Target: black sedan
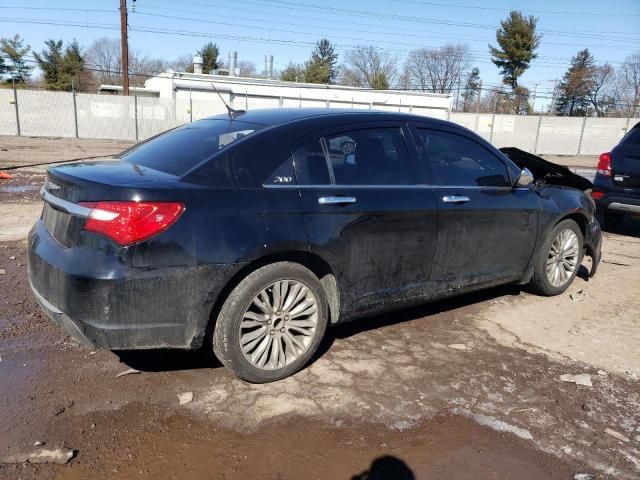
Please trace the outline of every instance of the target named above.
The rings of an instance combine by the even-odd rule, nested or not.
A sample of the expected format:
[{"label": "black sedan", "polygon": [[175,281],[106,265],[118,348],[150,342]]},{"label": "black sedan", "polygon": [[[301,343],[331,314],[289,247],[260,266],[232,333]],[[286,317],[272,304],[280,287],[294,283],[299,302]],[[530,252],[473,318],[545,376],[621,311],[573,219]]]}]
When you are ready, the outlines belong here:
[{"label": "black sedan", "polygon": [[369,111],[282,109],[236,112],[184,125],[133,147],[114,160],[50,167],[42,193],[45,209],[29,235],[29,276],[35,297],[49,316],[85,344],[107,349],[198,348],[208,339],[220,361],[249,382],[267,382],[289,376],[304,366],[316,350],[328,325],[501,284],[522,284],[543,295],[559,295],[573,282],[585,254],[592,257],[592,275],[600,259],[601,234],[593,202],[576,176],[515,148],[503,153],[469,130],[448,122],[411,115]]}]

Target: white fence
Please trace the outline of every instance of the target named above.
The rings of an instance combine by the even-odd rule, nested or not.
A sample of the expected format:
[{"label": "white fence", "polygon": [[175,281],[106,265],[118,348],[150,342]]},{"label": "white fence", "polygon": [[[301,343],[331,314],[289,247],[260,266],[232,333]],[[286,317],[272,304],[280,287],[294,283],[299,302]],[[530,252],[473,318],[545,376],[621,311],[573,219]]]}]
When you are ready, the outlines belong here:
[{"label": "white fence", "polygon": [[[30,90],[2,90],[6,93],[0,102],[0,135],[48,136],[132,140],[142,140],[178,125],[227,111],[220,101],[180,96],[173,99],[146,97],[130,97]],[[538,154],[577,155],[596,155],[611,148],[633,124],[635,119],[501,115],[451,112],[400,105],[355,104],[305,99],[290,99],[281,97],[232,95],[230,99],[233,107],[250,109],[267,108],[316,106],[347,108],[368,108],[407,112],[450,120],[474,131],[498,147],[513,146]]]}]

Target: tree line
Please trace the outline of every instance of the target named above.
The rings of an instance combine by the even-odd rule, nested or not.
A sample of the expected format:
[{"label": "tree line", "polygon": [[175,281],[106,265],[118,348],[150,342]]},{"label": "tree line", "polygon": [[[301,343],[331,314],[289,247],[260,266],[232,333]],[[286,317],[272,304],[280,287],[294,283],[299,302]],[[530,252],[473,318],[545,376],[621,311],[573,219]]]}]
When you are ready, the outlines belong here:
[{"label": "tree line", "polygon": [[[337,84],[382,90],[392,88],[453,95],[455,110],[503,113],[528,114],[534,111],[535,92],[520,83],[521,78],[538,56],[537,52],[542,38],[537,32],[538,18],[512,10],[496,31],[496,45],[487,45],[491,60],[502,76],[502,85],[482,85],[479,68],[473,65],[473,56],[466,44],[449,43],[437,48],[415,48],[402,60],[391,51],[371,45],[356,46],[338,55],[336,47],[328,38],[317,41],[308,60],[302,63],[291,62],[275,77],[286,81],[325,84]],[[42,72],[41,87],[54,90],[96,91],[100,84],[120,84],[120,43],[118,39],[98,38],[85,50],[74,40],[65,45],[62,40],[47,39],[43,51],[31,53],[35,61],[29,62],[27,57],[31,49],[20,35],[0,40],[0,75],[6,75],[10,82],[25,85],[29,80],[36,64]],[[574,56],[561,81],[556,84],[550,104],[550,113],[573,116],[620,116],[635,114],[640,102],[640,51],[630,54],[617,70],[607,62],[598,64],[588,49],[582,49]],[[193,72],[192,56],[187,54],[171,61],[154,58],[135,50],[129,50],[129,67],[132,86],[142,86],[147,77],[169,70]],[[203,71],[207,73],[225,67],[217,44],[208,41],[197,53],[203,58]],[[253,62],[240,61],[238,65],[240,77],[264,77]]]}]

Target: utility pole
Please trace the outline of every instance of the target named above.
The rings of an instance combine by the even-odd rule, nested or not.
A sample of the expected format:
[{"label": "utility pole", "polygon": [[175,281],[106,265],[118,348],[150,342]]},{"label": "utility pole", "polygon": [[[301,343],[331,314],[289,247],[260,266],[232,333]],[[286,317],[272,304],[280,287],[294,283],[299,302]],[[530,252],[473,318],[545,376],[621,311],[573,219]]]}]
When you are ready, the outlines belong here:
[{"label": "utility pole", "polygon": [[532,108],[534,114],[535,112],[535,104],[537,89],[538,84],[536,82],[534,85],[534,89],[532,103]]},{"label": "utility pole", "polygon": [[128,70],[129,66],[128,51],[128,33],[127,10],[126,0],[120,0],[121,36],[121,67],[123,90],[123,95],[128,96],[129,94],[129,75]]},{"label": "utility pole", "polygon": [[455,106],[455,110],[458,111],[458,103],[460,94],[461,78],[461,74],[459,74],[458,77],[457,88],[456,101]]},{"label": "utility pole", "polygon": [[549,108],[548,114],[550,115],[554,113],[555,113],[555,105],[557,93],[557,87],[559,80],[555,79],[557,80],[553,80],[554,84],[552,94],[551,104]]},{"label": "utility pole", "polygon": [[480,105],[482,90],[482,80],[480,80],[478,90],[478,96],[476,106],[476,113],[479,113],[480,109]]}]

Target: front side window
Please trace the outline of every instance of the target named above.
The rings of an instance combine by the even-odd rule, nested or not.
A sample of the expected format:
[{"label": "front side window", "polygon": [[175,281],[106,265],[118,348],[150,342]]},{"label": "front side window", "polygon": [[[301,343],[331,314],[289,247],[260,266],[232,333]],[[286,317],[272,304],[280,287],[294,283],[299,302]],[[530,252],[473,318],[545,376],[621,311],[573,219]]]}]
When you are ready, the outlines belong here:
[{"label": "front side window", "polygon": [[419,157],[426,172],[431,172],[436,184],[451,186],[468,186],[501,187],[511,186],[510,178],[505,164],[481,145],[461,135],[452,133],[418,128],[416,137]]},{"label": "front side window", "polygon": [[297,150],[293,155],[299,184],[321,185],[326,184],[351,185],[406,185],[416,183],[405,141],[400,128],[377,128],[351,131],[323,137]]}]

